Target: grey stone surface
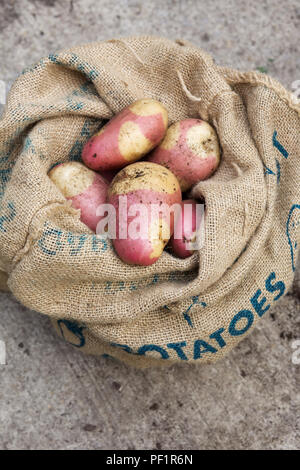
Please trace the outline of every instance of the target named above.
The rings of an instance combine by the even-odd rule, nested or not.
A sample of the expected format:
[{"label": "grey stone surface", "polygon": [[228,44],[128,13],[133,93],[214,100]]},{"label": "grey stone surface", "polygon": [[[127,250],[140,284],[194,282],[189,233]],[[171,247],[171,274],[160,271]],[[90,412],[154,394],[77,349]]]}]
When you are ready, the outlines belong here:
[{"label": "grey stone surface", "polygon": [[[86,357],[57,338],[48,319],[23,307],[9,294],[0,293],[0,339],[6,343],[8,365],[0,366],[0,449],[257,449],[300,449],[300,382],[299,365],[292,363],[293,341],[300,338],[300,274],[298,269],[294,285],[290,292],[244,341],[222,362],[209,366],[177,366],[164,370],[135,371],[111,359]],[[190,40],[213,54],[218,63],[244,69],[262,67],[288,87],[300,77],[300,6],[298,0],[239,1],[235,0],[142,1],[80,0],[66,1],[26,0],[0,1],[0,79],[7,81],[43,56],[74,44],[136,34],[151,34]]]}]

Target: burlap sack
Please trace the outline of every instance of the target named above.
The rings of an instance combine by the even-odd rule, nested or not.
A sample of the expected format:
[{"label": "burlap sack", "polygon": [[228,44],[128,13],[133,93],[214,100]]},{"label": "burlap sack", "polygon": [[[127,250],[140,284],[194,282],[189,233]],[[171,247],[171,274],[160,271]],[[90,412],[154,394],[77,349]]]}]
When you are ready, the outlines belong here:
[{"label": "burlap sack", "polygon": [[[186,362],[208,363],[221,358],[252,330],[256,323],[287,290],[293,279],[300,232],[300,195],[299,178],[300,130],[299,107],[281,85],[267,76],[255,72],[245,73],[218,67],[206,53],[186,42],[147,37],[140,37],[91,44],[51,55],[23,73],[13,85],[0,126],[1,209],[0,214],[0,269],[9,273],[9,287],[18,300],[28,307],[51,316],[59,334],[76,347],[87,353],[112,355],[137,366]],[[80,159],[83,143],[108,119],[135,100],[144,97],[157,98],[168,108],[170,123],[189,117],[202,118],[213,124],[218,133],[222,149],[222,164],[213,177],[196,185],[191,192],[193,197],[205,196],[207,210],[204,247],[190,258],[181,261],[166,251],[157,263],[149,267],[135,267],[124,264],[115,253],[110,242],[96,237],[79,221],[78,212],[72,209],[47,176],[49,169],[58,162]]]},{"label": "burlap sack", "polygon": [[7,284],[8,277],[6,273],[2,271],[0,271],[0,291],[4,291],[5,292],[9,291]]}]

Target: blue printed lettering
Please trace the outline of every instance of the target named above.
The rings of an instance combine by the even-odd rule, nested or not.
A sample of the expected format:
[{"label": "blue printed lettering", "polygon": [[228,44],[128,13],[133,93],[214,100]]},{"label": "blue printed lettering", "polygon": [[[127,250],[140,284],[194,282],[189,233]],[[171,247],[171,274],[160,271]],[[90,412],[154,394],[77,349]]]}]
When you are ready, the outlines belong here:
[{"label": "blue printed lettering", "polygon": [[261,317],[263,316],[265,312],[266,312],[270,309],[270,305],[268,304],[264,309],[263,307],[265,304],[267,300],[266,297],[262,297],[262,298],[260,301],[258,300],[262,293],[260,289],[259,288],[250,300],[257,314]]},{"label": "blue printed lettering", "polygon": [[218,351],[215,348],[205,341],[198,339],[200,340],[196,340],[194,344],[194,358],[195,360],[201,358],[202,354],[209,352],[210,353],[214,354]]},{"label": "blue printed lettering", "polygon": [[278,292],[278,294],[274,297],[274,301],[276,301],[284,294],[285,290],[285,285],[283,281],[279,281],[274,284],[271,282],[276,279],[276,275],[275,272],[272,272],[268,277],[265,282],[265,286],[268,292],[275,293],[273,292]]},{"label": "blue printed lettering", "polygon": [[277,139],[277,133],[276,129],[273,134],[272,140],[273,144],[273,146],[279,150],[279,151],[283,156],[283,157],[287,159],[289,155],[289,154],[285,148],[283,146]]},{"label": "blue printed lettering", "polygon": [[110,343],[110,346],[122,349],[123,350],[128,353],[132,354],[133,352],[131,348],[127,345],[125,345],[117,343]]},{"label": "blue printed lettering", "polygon": [[16,215],[16,211],[14,203],[10,201],[7,204],[8,213],[4,214],[5,215],[0,216],[0,231],[4,233],[7,231],[6,228],[6,224],[8,224],[14,219]]},{"label": "blue printed lettering", "polygon": [[[229,328],[229,332],[231,336],[237,336],[242,335],[247,332],[252,325],[254,320],[254,316],[252,312],[249,310],[241,310],[239,313],[234,316],[230,323]],[[241,319],[245,319],[247,320],[247,324],[242,329],[238,329],[236,328],[237,324]]]},{"label": "blue printed lettering", "polygon": [[167,346],[168,348],[173,349],[174,349],[178,356],[181,360],[188,360],[188,359],[182,348],[186,346],[186,342],[184,340],[183,342],[177,343],[168,343]]},{"label": "blue printed lettering", "polygon": [[157,345],[153,344],[148,344],[139,348],[137,352],[138,355],[146,355],[147,352],[154,352],[152,351],[158,352],[161,356],[162,359],[168,359],[169,357],[169,355],[167,351],[163,348]]},{"label": "blue printed lettering", "polygon": [[[42,237],[38,242],[38,246],[41,248],[44,253],[51,256],[55,256],[58,250],[59,251],[60,251],[62,247],[61,242],[62,231],[60,230],[55,229],[51,228],[52,229],[47,229],[44,233]],[[50,237],[50,242],[51,246],[49,247],[45,246],[46,240],[47,242],[48,237]],[[57,249],[53,249],[54,245],[53,240],[53,234],[56,238],[55,242],[56,248]]]},{"label": "blue printed lettering", "polygon": [[210,335],[210,338],[216,340],[216,341],[221,348],[222,348],[227,345],[225,341],[221,335],[225,330],[224,328],[220,328],[220,329]]}]

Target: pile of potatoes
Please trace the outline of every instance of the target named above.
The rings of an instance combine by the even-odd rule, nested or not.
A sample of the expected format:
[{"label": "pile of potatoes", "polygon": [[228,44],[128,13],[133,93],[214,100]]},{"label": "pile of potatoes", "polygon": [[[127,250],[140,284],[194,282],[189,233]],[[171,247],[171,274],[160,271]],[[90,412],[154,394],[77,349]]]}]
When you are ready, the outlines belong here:
[{"label": "pile of potatoes", "polygon": [[[141,99],[123,110],[110,121],[85,144],[82,154],[82,162],[69,162],[56,165],[49,173],[49,177],[75,209],[80,209],[81,221],[93,231],[99,233],[98,228],[105,215],[98,209],[106,204],[112,205],[116,211],[116,232],[112,242],[118,255],[125,263],[145,266],[150,265],[159,259],[165,247],[168,246],[176,256],[183,258],[191,256],[194,251],[189,245],[196,237],[196,201],[189,199],[182,200],[182,194],[189,190],[194,184],[211,176],[220,163],[220,148],[215,130],[206,122],[199,119],[185,119],[168,127],[168,112],[161,103],[152,99]],[[139,216],[139,224],[144,236],[137,237],[128,230],[136,214],[130,209],[141,203],[145,209]],[[153,205],[169,208],[175,204],[179,204],[179,214],[167,217],[165,211],[151,212]],[[126,195],[126,210],[121,208]]]}]

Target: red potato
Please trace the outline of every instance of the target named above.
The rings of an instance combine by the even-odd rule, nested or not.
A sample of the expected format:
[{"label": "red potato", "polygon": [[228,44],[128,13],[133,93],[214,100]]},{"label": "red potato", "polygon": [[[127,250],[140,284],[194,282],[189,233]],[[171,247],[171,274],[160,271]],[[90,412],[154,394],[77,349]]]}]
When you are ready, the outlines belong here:
[{"label": "red potato", "polygon": [[[126,263],[145,266],[150,265],[157,261],[162,253],[173,232],[174,220],[174,214],[169,209],[174,204],[180,205],[182,197],[179,184],[175,176],[167,169],[157,164],[146,162],[139,162],[128,166],[120,171],[114,179],[108,191],[108,200],[114,207],[116,211],[116,237],[113,241],[114,247],[120,258]],[[127,205],[126,210],[123,205],[125,200]]]},{"label": "red potato", "polygon": [[170,126],[164,139],[160,145],[155,149],[146,160],[163,165],[172,171],[176,176],[183,192],[188,190],[196,183],[209,177],[215,171],[219,164],[220,160],[220,150],[217,135],[214,129],[206,122],[199,119],[185,119]]},{"label": "red potato", "polygon": [[98,207],[106,202],[108,188],[109,184],[102,176],[87,168],[79,162],[68,162],[55,166],[49,173],[49,177],[67,199],[71,201],[73,207],[81,210],[80,220],[93,231],[96,232],[97,223],[103,218],[95,215]]},{"label": "red potato", "polygon": [[181,258],[186,258],[192,255],[197,250],[193,246],[196,241],[197,236],[199,244],[199,236],[201,236],[201,232],[199,229],[201,228],[203,211],[199,210],[198,221],[197,218],[197,201],[190,199],[182,201],[181,207],[181,211],[175,219],[174,232],[170,240],[170,245],[174,254]]},{"label": "red potato", "polygon": [[104,171],[108,170],[119,169],[127,165],[140,159],[158,145],[164,137],[168,126],[168,117],[167,112],[163,105],[156,100],[148,99],[142,99],[134,103],[122,111],[111,120],[96,134],[88,141],[84,147],[82,154],[82,159],[86,166],[97,171]]}]

